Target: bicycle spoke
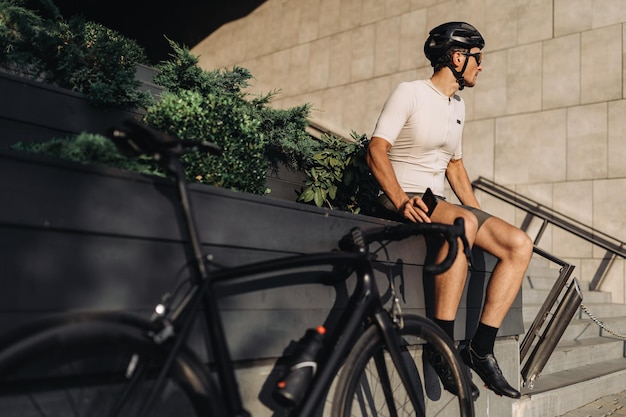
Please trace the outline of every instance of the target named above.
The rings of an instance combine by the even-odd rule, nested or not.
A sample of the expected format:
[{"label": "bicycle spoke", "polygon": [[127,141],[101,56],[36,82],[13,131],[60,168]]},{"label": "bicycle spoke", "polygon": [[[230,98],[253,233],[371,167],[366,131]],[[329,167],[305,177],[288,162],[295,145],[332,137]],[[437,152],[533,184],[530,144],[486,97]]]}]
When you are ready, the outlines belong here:
[{"label": "bicycle spoke", "polygon": [[398,415],[394,401],[394,397],[393,392],[391,388],[391,383],[388,372],[384,357],[383,351],[381,350],[374,355],[374,360],[379,377],[379,381],[385,398],[385,402],[388,408],[390,417],[398,417]]}]

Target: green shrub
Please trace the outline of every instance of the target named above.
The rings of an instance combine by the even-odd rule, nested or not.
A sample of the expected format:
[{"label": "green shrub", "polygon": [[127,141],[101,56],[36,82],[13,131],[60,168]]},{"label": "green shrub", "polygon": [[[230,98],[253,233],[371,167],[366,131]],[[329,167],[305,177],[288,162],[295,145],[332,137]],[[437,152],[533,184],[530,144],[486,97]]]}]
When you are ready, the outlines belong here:
[{"label": "green shrub", "polygon": [[[133,40],[127,38],[118,33],[99,24],[87,21],[77,16],[65,21],[52,1],[27,2],[23,0],[0,0],[0,40],[3,46],[0,56],[0,67],[13,73],[39,80],[85,94],[93,106],[114,106],[126,109],[143,108],[151,103],[151,97],[148,93],[139,91],[140,83],[136,78],[136,65],[147,63],[147,58],[143,49]],[[32,3],[39,4],[39,11],[25,6]]]},{"label": "green shrub", "polygon": [[153,175],[164,175],[157,167],[150,158],[128,158],[120,154],[113,142],[101,135],[86,133],[82,133],[75,136],[64,138],[57,138],[49,141],[37,143],[19,143],[15,144],[10,148],[17,150],[31,152],[74,161],[84,163],[130,170]]},{"label": "green shrub", "polygon": [[260,121],[251,114],[248,104],[235,95],[202,94],[191,90],[182,90],[177,93],[164,93],[158,103],[148,109],[146,121],[155,128],[177,136],[186,140],[209,140],[219,145],[222,149],[222,155],[216,158],[197,154],[189,154],[184,156],[186,174],[190,180],[236,190],[258,194],[266,194],[265,177],[270,163],[264,158],[263,152],[267,141],[259,130]]},{"label": "green shrub", "polygon": [[156,84],[163,86],[167,91],[158,102],[148,108],[146,122],[156,128],[189,140],[197,139],[213,141],[222,147],[224,153],[218,158],[209,158],[193,155],[186,155],[187,174],[190,180],[257,194],[267,193],[265,181],[268,170],[282,163],[292,170],[301,170],[310,163],[313,152],[319,149],[319,143],[306,134],[307,118],[310,107],[305,105],[284,110],[273,109],[269,106],[274,93],[252,98],[245,91],[252,76],[247,68],[235,67],[231,70],[204,71],[198,67],[198,58],[192,55],[187,48],[170,41],[173,52],[170,59],[157,66],[158,73],[154,80]]},{"label": "green shrub", "polygon": [[315,163],[305,171],[306,176],[305,185],[297,199],[303,202],[312,203],[319,207],[326,206],[332,209],[337,209],[358,214],[372,214],[379,187],[366,162],[366,153],[369,140],[366,136],[352,132],[352,141],[331,135],[322,135],[321,139],[324,145],[323,149],[313,156]]}]

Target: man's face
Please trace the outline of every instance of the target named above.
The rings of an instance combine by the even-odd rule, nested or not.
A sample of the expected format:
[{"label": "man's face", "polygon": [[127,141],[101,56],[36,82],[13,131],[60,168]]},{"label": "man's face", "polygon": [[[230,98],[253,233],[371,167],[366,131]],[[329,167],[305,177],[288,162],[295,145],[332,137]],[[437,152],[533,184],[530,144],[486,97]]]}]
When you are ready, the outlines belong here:
[{"label": "man's face", "polygon": [[463,76],[465,80],[465,87],[471,87],[475,86],[478,75],[482,68],[481,64],[482,60],[482,53],[480,49],[476,47],[471,49],[469,53],[460,53],[462,57],[458,70],[462,68],[464,64],[464,60],[467,60],[467,65],[464,72]]}]

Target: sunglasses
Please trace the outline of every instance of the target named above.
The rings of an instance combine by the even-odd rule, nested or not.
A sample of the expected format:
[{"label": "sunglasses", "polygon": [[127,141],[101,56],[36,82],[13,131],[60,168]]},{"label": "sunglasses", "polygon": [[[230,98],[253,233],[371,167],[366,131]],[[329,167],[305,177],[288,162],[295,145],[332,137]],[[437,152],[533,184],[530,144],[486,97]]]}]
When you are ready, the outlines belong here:
[{"label": "sunglasses", "polygon": [[482,61],[482,52],[480,51],[475,53],[471,53],[467,52],[462,54],[468,57],[474,57],[477,63],[477,65],[480,65]]}]

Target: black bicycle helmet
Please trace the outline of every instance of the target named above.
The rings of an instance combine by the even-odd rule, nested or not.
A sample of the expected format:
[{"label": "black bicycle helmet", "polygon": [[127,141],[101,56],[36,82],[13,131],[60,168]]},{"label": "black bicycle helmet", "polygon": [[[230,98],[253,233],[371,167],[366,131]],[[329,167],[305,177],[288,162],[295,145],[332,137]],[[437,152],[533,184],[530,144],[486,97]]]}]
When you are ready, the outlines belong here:
[{"label": "black bicycle helmet", "polygon": [[[424,52],[433,67],[440,63],[442,57],[444,57],[451,48],[456,47],[470,50],[472,48],[477,47],[483,49],[485,45],[485,41],[479,31],[473,26],[465,22],[449,22],[438,26],[431,30],[427,39],[424,45]],[[463,89],[464,85],[463,73],[467,64],[466,60],[464,67],[459,73],[451,63],[445,63],[451,69],[459,83],[460,89]]]},{"label": "black bicycle helmet", "polygon": [[485,42],[479,31],[473,26],[464,22],[449,22],[438,26],[429,32],[429,36],[424,45],[424,51],[426,56],[434,67],[441,57],[445,55],[450,48],[457,47],[470,49],[476,47],[483,49]]}]

